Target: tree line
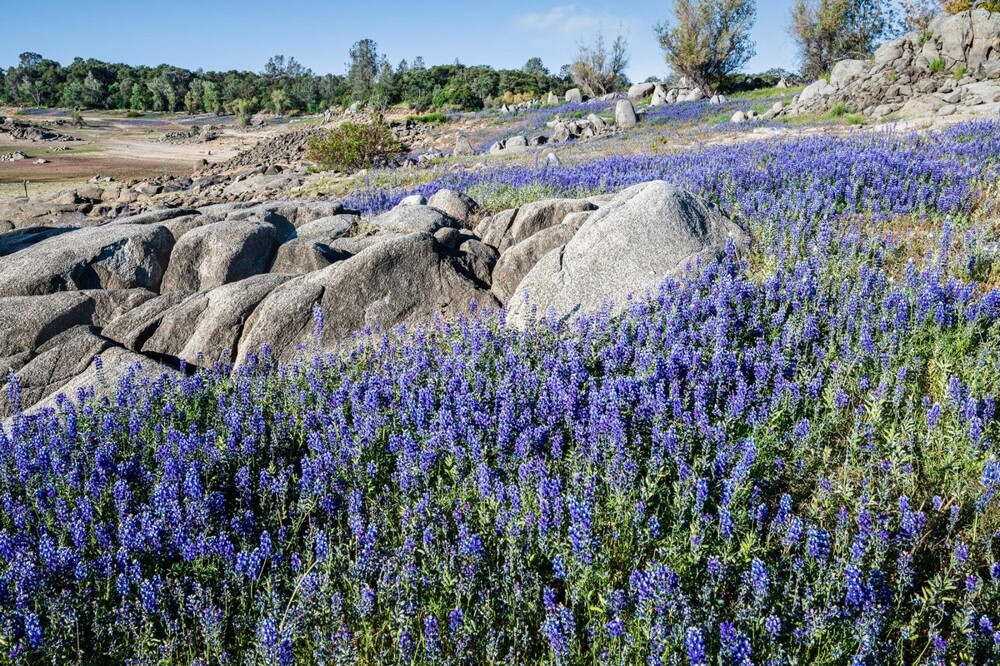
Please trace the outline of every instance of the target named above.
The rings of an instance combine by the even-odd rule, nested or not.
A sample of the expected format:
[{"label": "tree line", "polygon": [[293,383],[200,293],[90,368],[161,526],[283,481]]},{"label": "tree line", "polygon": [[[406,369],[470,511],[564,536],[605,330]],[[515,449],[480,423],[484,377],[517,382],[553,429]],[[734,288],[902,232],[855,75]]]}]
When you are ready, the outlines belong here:
[{"label": "tree line", "polygon": [[381,105],[407,104],[416,108],[447,107],[466,110],[482,109],[485,104],[524,97],[536,98],[551,91],[561,93],[572,86],[567,65],[560,74],[552,75],[539,58],[531,58],[522,69],[514,70],[460,64],[426,66],[420,57],[391,66],[372,40],[358,41],[351,49],[346,75],[317,74],[291,58],[279,55],[270,59],[261,71],[194,71],[164,64],[155,67],[137,66],[79,58],[65,66],[34,52],[22,53],[16,65],[0,70],[0,103],[21,106],[202,113],[248,115],[262,110],[277,113],[318,113],[334,105],[346,106],[356,101]]},{"label": "tree line", "polygon": [[[0,103],[23,106],[233,114],[245,123],[253,113],[264,110],[276,113],[316,113],[332,106],[362,102],[380,110],[399,103],[415,108],[446,108],[470,110],[540,98],[551,92],[561,95],[570,87],[580,87],[587,95],[598,96],[629,86],[625,71],[629,62],[628,41],[620,34],[610,41],[601,32],[580,43],[574,60],[553,74],[537,56],[518,70],[459,64],[426,66],[421,57],[391,65],[372,39],[359,40],[350,49],[346,75],[316,74],[293,59],[275,55],[260,72],[240,71],[217,72],[193,71],[168,65],[154,67],[134,66],[77,58],[66,67],[37,53],[22,53],[17,64],[0,72]],[[828,72],[839,59],[869,57],[883,41],[906,30],[923,30],[940,11],[957,12],[980,6],[1000,11],[1000,0],[794,0],[787,27],[798,48],[802,75],[812,79]],[[672,74],[682,76],[707,91],[732,89],[736,76],[756,53],[750,34],[756,18],[756,0],[675,0],[672,17],[653,28]]]}]

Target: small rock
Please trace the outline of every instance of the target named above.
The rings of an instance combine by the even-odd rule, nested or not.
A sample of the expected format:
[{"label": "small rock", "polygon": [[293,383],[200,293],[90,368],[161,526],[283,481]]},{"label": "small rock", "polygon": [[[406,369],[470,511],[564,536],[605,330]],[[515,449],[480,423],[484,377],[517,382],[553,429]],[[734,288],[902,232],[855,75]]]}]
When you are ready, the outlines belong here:
[{"label": "small rock", "polygon": [[403,198],[398,205],[401,206],[422,206],[427,205],[427,200],[422,195],[418,194],[414,194]]}]

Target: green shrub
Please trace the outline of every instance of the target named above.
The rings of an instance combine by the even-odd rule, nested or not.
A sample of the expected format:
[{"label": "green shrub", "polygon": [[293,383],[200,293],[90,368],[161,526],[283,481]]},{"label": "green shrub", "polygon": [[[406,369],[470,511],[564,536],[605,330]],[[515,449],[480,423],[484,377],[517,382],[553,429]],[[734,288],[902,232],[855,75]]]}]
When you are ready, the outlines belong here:
[{"label": "green shrub", "polygon": [[945,62],[943,58],[939,58],[934,60],[930,64],[930,71],[932,74],[936,74],[944,70],[945,66]]},{"label": "green shrub", "polygon": [[189,136],[197,136],[201,130],[200,126],[196,124],[191,124],[188,129]]},{"label": "green shrub", "polygon": [[141,112],[133,110],[129,110],[125,115],[126,118],[139,118],[144,117],[145,114]]},{"label": "green shrub", "polygon": [[955,72],[955,79],[958,81],[965,77],[968,72],[967,67],[963,65],[958,67]]},{"label": "green shrub", "polygon": [[246,127],[249,125],[253,115],[258,109],[255,100],[238,98],[234,100],[227,105],[227,109],[231,114],[235,115],[238,123],[240,127]]},{"label": "green shrub", "polygon": [[79,111],[74,110],[70,115],[71,119],[75,126],[81,128],[86,127],[86,123]]},{"label": "green shrub", "polygon": [[407,150],[407,146],[398,140],[382,119],[370,124],[346,122],[323,137],[310,138],[308,154],[309,159],[328,169],[335,169],[350,173],[373,166],[377,161],[394,159]]},{"label": "green shrub", "polygon": [[865,124],[865,119],[863,114],[858,113],[854,113],[846,116],[845,121],[847,125],[855,125],[859,126]]},{"label": "green shrub", "polygon": [[406,120],[414,122],[436,124],[448,122],[449,116],[443,113],[437,112],[428,114],[408,116]]},{"label": "green shrub", "polygon": [[847,114],[849,110],[844,102],[839,102],[833,106],[829,112],[829,116],[832,118],[839,118]]}]

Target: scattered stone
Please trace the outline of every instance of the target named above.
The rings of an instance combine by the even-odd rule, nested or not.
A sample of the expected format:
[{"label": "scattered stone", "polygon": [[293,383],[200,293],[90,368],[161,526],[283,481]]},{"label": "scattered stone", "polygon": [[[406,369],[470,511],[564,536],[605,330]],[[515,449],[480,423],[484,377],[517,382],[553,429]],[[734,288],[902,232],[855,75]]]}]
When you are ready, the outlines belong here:
[{"label": "scattered stone", "polygon": [[468,137],[459,134],[456,138],[456,143],[454,151],[454,156],[469,156],[474,154],[474,149]]},{"label": "scattered stone", "polygon": [[447,189],[442,189],[431,196],[427,203],[430,207],[438,209],[458,221],[467,225],[480,207],[473,199],[462,193]]},{"label": "scattered stone", "polygon": [[627,94],[629,99],[643,99],[652,95],[657,84],[653,83],[638,83],[631,86]]},{"label": "scattered stone", "polygon": [[635,108],[631,101],[627,100],[622,100],[617,103],[615,112],[616,126],[623,128],[630,128],[638,125],[638,119]]},{"label": "scattered stone", "polygon": [[404,197],[399,203],[398,206],[423,206],[427,205],[427,200],[421,194],[415,194]]}]

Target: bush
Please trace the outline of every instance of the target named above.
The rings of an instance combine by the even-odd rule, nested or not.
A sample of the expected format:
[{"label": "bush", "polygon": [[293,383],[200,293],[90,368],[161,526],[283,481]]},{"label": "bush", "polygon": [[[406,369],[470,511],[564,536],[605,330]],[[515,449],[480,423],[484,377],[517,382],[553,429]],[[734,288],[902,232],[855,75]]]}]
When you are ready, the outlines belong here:
[{"label": "bush", "polygon": [[939,58],[934,60],[930,64],[930,71],[932,74],[936,74],[942,71],[945,67],[945,62],[943,58]]},{"label": "bush", "polygon": [[843,116],[847,114],[848,110],[847,106],[843,102],[839,102],[832,107],[828,115],[833,118],[838,118]]},{"label": "bush", "polygon": [[258,109],[256,102],[252,100],[240,98],[232,101],[227,105],[227,109],[231,114],[235,115],[238,123],[240,127],[246,127],[249,125],[253,115]]},{"label": "bush", "polygon": [[436,112],[422,115],[414,115],[406,117],[407,122],[415,122],[437,124],[448,122],[449,118],[445,113]]},{"label": "bush", "polygon": [[193,137],[199,135],[201,130],[200,126],[196,124],[192,124],[188,129],[189,135]]},{"label": "bush", "polygon": [[144,117],[144,113],[138,111],[130,110],[125,114],[126,118],[140,118]]},{"label": "bush", "polygon": [[955,77],[956,81],[960,81],[961,79],[965,77],[968,72],[968,68],[964,65],[958,67],[955,72]]},{"label": "bush", "polygon": [[314,137],[310,139],[308,154],[309,159],[326,168],[339,170],[350,173],[373,166],[378,162],[391,160],[406,151],[407,147],[395,137],[390,128],[381,119],[371,124],[346,122],[339,127],[329,132],[324,138]]},{"label": "bush", "polygon": [[[943,7],[944,11],[953,14],[969,10],[973,8],[974,3],[970,0],[945,0]],[[985,9],[992,12],[1000,12],[1000,1],[990,1],[979,4],[978,8]]]}]

